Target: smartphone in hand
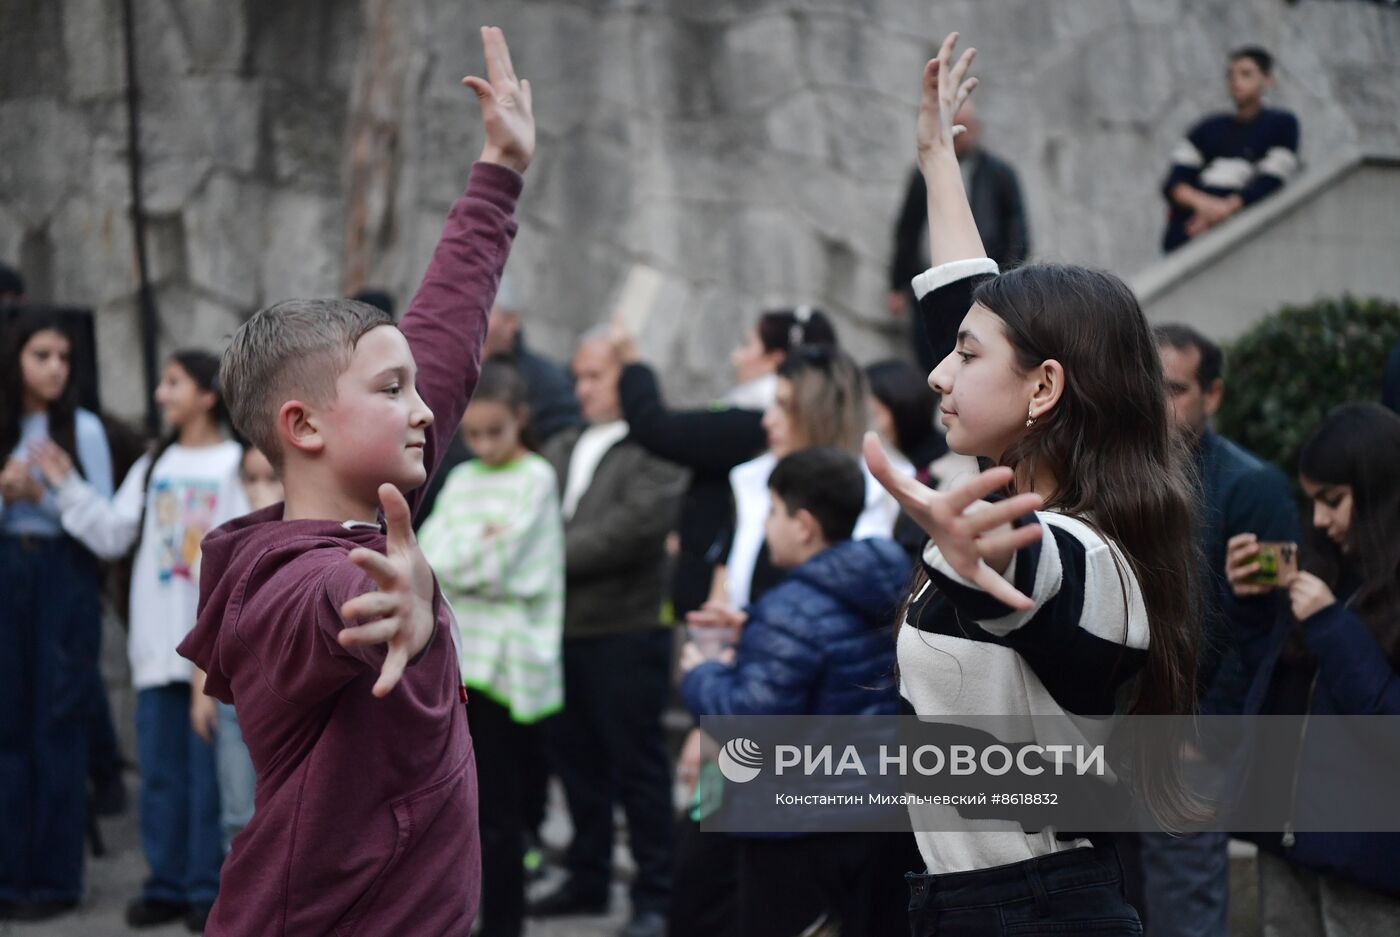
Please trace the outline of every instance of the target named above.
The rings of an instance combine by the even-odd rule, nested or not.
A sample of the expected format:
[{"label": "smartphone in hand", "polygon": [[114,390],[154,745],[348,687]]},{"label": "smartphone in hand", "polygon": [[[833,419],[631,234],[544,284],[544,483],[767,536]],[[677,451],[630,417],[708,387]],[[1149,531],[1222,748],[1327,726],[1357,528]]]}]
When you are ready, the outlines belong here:
[{"label": "smartphone in hand", "polygon": [[1291,542],[1260,542],[1256,560],[1260,569],[1245,580],[1248,584],[1279,588],[1288,586],[1296,575],[1298,570],[1298,544]]}]

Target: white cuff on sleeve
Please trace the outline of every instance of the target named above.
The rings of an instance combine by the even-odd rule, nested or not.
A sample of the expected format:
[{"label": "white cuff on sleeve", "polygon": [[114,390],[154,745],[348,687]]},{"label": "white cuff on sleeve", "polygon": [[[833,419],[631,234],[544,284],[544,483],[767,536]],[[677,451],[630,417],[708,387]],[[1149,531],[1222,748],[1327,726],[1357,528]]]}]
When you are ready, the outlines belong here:
[{"label": "white cuff on sleeve", "polygon": [[985,274],[996,275],[1000,272],[996,262],[989,258],[970,258],[953,261],[931,268],[916,276],[911,281],[916,298],[920,299],[937,289],[962,279]]}]

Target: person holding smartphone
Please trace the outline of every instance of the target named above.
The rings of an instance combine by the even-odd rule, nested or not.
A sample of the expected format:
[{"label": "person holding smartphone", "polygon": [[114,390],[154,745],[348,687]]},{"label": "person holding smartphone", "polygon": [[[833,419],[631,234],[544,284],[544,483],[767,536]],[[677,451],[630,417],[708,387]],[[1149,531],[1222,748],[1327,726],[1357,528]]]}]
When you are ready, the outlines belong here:
[{"label": "person holding smartphone", "polygon": [[[1258,676],[1246,702],[1246,712],[1328,715],[1400,715],[1400,491],[1400,417],[1374,403],[1350,403],[1334,409],[1304,444],[1299,457],[1300,483],[1312,506],[1312,537],[1303,556],[1303,569],[1291,572],[1280,562],[1282,574],[1259,582],[1261,542],[1254,533],[1239,534],[1229,541],[1226,574],[1235,597],[1247,599],[1280,588],[1287,597],[1290,613],[1273,621],[1260,621],[1247,648],[1259,661]],[[1281,833],[1259,837],[1260,912],[1265,936],[1400,933],[1400,833],[1294,832],[1291,822]],[[1253,778],[1258,784],[1294,784],[1294,803],[1308,803],[1309,792],[1336,766],[1307,759],[1303,748],[1293,778]]]}]

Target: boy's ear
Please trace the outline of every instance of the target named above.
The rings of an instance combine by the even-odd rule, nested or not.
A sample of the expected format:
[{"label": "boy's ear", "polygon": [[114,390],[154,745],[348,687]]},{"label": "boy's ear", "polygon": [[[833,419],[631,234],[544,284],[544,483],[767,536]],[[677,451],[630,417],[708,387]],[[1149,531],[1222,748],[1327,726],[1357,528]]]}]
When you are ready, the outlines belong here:
[{"label": "boy's ear", "polygon": [[809,509],[801,508],[793,516],[800,526],[804,544],[814,544],[822,541],[824,536],[819,522]]},{"label": "boy's ear", "polygon": [[1065,387],[1065,375],[1063,367],[1059,361],[1054,359],[1047,359],[1033,372],[1036,381],[1030,400],[1030,415],[1038,418],[1051,412],[1063,394]]},{"label": "boy's ear", "polygon": [[310,454],[322,451],[326,442],[320,430],[318,418],[312,409],[299,400],[289,400],[282,405],[277,416],[277,432],[286,452],[292,449]]}]

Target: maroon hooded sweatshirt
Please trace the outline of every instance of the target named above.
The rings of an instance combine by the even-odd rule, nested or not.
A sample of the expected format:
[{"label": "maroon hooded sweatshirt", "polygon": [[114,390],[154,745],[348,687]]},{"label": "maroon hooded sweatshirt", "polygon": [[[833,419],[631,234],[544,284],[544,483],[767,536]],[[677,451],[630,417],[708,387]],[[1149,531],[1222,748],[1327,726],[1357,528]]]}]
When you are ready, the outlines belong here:
[{"label": "maroon hooded sweatshirt", "polygon": [[[392,692],[380,700],[371,695],[386,648],[344,649],[336,639],[345,622],[337,610],[348,599],[377,587],[347,556],[357,546],[384,552],[385,535],[373,525],[346,526],[335,520],[282,520],[281,504],[224,524],[204,538],[198,623],[178,651],[207,672],[206,693],[235,706],[256,773],[255,813],[223,866],[220,892],[205,933],[211,937],[434,935],[468,935],[481,890],[476,773],[454,643],[455,622],[438,592],[436,632]],[[417,388],[434,413],[424,461],[435,472],[477,380],[487,319],[516,228],[513,212],[523,182],[517,173],[480,162],[472,170],[466,194],[454,204],[420,289],[400,325],[418,364]],[[416,514],[424,488],[407,495]]]}]

